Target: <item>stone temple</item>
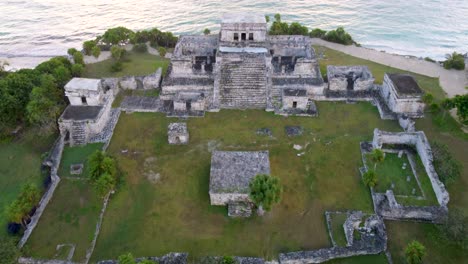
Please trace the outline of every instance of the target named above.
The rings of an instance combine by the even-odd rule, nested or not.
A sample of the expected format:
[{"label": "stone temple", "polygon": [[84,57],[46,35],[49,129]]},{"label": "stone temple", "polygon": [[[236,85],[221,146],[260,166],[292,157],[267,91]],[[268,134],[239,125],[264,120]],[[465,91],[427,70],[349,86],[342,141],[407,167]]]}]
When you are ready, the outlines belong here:
[{"label": "stone temple", "polygon": [[[324,82],[320,73],[314,50],[311,46],[310,38],[306,36],[296,36],[268,35],[267,24],[264,16],[256,14],[225,14],[221,21],[221,29],[219,34],[206,36],[196,35],[189,35],[181,36],[172,55],[168,73],[162,84],[161,99],[171,102],[172,111],[192,115],[196,115],[204,111],[218,111],[222,109],[265,109],[269,111],[280,111],[285,108],[301,108],[306,112],[308,107],[314,107],[309,101],[309,95],[323,94]],[[284,101],[285,97],[289,97],[287,102]]]},{"label": "stone temple", "polygon": [[249,184],[256,175],[263,174],[270,175],[269,151],[213,151],[211,162],[209,192],[211,205],[228,205],[229,216],[249,216],[251,212],[251,206],[252,202],[249,197]]}]

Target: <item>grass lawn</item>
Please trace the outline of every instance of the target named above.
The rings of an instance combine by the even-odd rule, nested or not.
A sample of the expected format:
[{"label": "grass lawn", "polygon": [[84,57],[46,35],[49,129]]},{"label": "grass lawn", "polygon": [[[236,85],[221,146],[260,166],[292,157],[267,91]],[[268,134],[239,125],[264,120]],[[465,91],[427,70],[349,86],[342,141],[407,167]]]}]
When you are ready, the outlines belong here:
[{"label": "grass lawn", "polygon": [[[124,186],[111,199],[93,257],[93,261],[112,258],[129,251],[136,256],[161,255],[172,251],[189,252],[191,258],[207,255],[230,255],[276,257],[279,252],[326,247],[330,246],[323,214],[325,210],[355,209],[367,212],[373,211],[369,192],[360,179],[358,168],[360,164],[359,142],[371,139],[374,126],[391,131],[401,130],[396,122],[380,120],[377,109],[368,103],[348,104],[318,102],[321,114],[318,118],[296,117],[286,118],[262,111],[222,111],[218,113],[207,113],[205,117],[187,120],[191,143],[183,146],[171,146],[167,144],[167,124],[176,120],[166,118],[163,114],[137,113],[121,116],[108,151],[117,158],[120,166],[127,175]],[[230,150],[270,150],[271,174],[280,178],[284,187],[283,200],[264,218],[228,219],[226,207],[210,206],[208,192],[211,149]],[[302,125],[305,131],[301,137],[288,138],[283,130],[286,125]],[[257,136],[256,129],[267,127],[273,131],[273,137]],[[160,179],[156,184],[150,183],[147,176],[158,172]],[[300,151],[293,150],[293,143],[307,147]],[[296,155],[301,152],[306,152],[300,158]]]},{"label": "grass lawn", "polygon": [[42,188],[43,179],[40,170],[42,160],[41,155],[48,151],[54,140],[53,136],[47,137],[39,137],[34,133],[26,132],[18,138],[10,142],[0,143],[0,237],[8,234],[6,229],[7,221],[5,213],[5,207],[11,203],[18,195],[22,187],[27,183],[31,182]]},{"label": "grass lawn", "polygon": [[[97,150],[101,150],[103,146],[103,143],[93,143],[95,144],[90,144],[82,146],[76,146],[72,147],[66,146],[63,151],[62,158],[59,169],[58,173],[60,177],[88,177],[89,169],[87,162],[88,157]],[[70,174],[70,168],[72,164],[80,164],[80,163],[84,164],[83,171],[81,175],[74,175]]]},{"label": "grass lawn", "polygon": [[[376,172],[378,176],[378,184],[374,189],[378,192],[384,193],[388,190],[393,189],[391,188],[392,182],[394,185],[393,191],[395,195],[401,195],[412,196],[412,189],[416,190],[414,196],[422,196],[421,191],[416,181],[416,179],[412,171],[407,155],[405,154],[400,158],[398,158],[398,154],[394,153],[385,153],[385,158],[383,162],[379,163],[376,167]],[[370,161],[370,157],[367,157],[367,166],[371,169],[375,166]],[[403,163],[407,163],[406,169],[402,169]],[[407,182],[407,176],[410,176],[410,180],[411,181]],[[419,175],[423,177],[428,175]]]},{"label": "grass lawn", "polygon": [[[468,155],[465,153],[468,148],[468,134],[462,132],[458,123],[448,114],[439,114],[425,113],[426,118],[416,119],[416,130],[423,130],[430,141],[434,140],[448,145],[451,153],[463,166],[461,177],[455,182],[446,186],[450,195],[449,210],[452,208],[457,208],[468,214],[468,169]],[[456,246],[450,244],[446,241],[434,240],[434,237],[440,237],[439,232],[434,225],[429,224],[411,223],[406,222],[386,221],[389,240],[389,246],[392,256],[403,256],[404,249],[408,243],[414,239],[418,239],[422,243],[428,248],[429,256],[424,259],[425,263],[464,263],[468,257],[468,252]],[[372,72],[377,82],[382,83],[384,72],[404,72],[404,71],[362,59],[350,56],[346,54],[323,47],[315,47],[317,53],[325,53],[325,59],[319,61],[322,73],[326,73],[325,69],[327,64],[334,65],[367,65]],[[422,89],[433,94],[436,100],[439,101],[445,98],[445,92],[441,89],[437,78],[433,78],[411,73],[417,80]],[[395,263],[405,262],[402,258],[396,258]],[[427,182],[420,182],[424,189]],[[412,203],[417,203],[417,201],[412,201]]]},{"label": "grass lawn", "polygon": [[86,65],[84,72],[82,77],[87,78],[121,77],[134,75],[139,76],[147,75],[155,72],[159,67],[163,67],[163,76],[166,71],[169,64],[170,60],[165,58],[147,53],[128,52],[128,53],[123,60],[123,70],[119,72],[111,72],[111,65],[114,64],[114,60],[110,59],[96,63]]},{"label": "grass lawn", "polygon": [[99,214],[102,207],[102,199],[95,194],[94,190],[86,180],[78,180],[62,179],[53,197],[28,241],[25,246],[24,250],[25,254],[36,258],[47,259],[63,257],[67,257],[69,246],[56,252],[56,246],[60,244],[74,244],[76,248],[73,260],[74,262],[83,261],[87,250],[91,244]]},{"label": "grass lawn", "polygon": [[119,107],[125,97],[130,96],[138,96],[151,97],[155,97],[159,96],[159,90],[153,89],[151,90],[120,90],[118,94],[114,100],[112,104],[112,107],[117,108],[115,107]]},{"label": "grass lawn", "polygon": [[337,245],[343,247],[347,245],[347,242],[346,237],[344,231],[343,225],[346,220],[348,215],[345,213],[338,213],[336,214],[331,214],[331,218],[332,234],[333,238]]}]

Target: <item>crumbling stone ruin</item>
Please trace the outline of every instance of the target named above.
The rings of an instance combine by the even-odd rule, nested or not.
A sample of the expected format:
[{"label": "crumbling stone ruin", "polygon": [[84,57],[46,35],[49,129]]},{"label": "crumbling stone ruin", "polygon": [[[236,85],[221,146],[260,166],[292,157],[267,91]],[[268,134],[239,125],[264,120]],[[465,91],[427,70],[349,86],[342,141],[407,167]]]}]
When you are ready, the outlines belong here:
[{"label": "crumbling stone ruin", "polygon": [[237,216],[248,217],[251,213],[252,202],[249,196],[249,184],[256,175],[263,174],[270,175],[269,151],[214,151],[212,154],[210,174],[210,187],[209,192],[211,205],[228,205],[230,216]]},{"label": "crumbling stone ruin", "polygon": [[170,123],[168,127],[168,143],[173,145],[188,144],[189,140],[189,135],[186,123]]},{"label": "crumbling stone ruin", "polygon": [[422,101],[422,97],[424,93],[419,86],[416,81],[411,75],[403,74],[385,74],[383,86],[380,91],[382,97],[386,102],[391,111],[398,114],[404,114],[410,117],[423,117],[424,105]]},{"label": "crumbling stone ruin", "polygon": [[[221,30],[219,35],[199,36],[181,36],[174,50],[167,76],[163,81],[161,99],[171,101],[173,111],[179,112],[195,110],[212,111],[218,111],[222,109],[243,109],[252,108],[274,110],[293,108],[301,109],[307,112],[308,100],[307,95],[323,91],[323,82],[315,56],[315,52],[311,47],[309,38],[304,36],[268,36],[267,31],[267,24],[263,15],[251,14],[225,14],[221,22]],[[302,90],[297,101],[284,103],[283,89]]]},{"label": "crumbling stone ruin", "polygon": [[376,213],[386,219],[395,220],[406,220],[421,221],[439,223],[447,216],[448,210],[447,205],[449,201],[449,195],[444,185],[440,180],[434,168],[432,152],[430,145],[423,131],[411,132],[388,132],[375,129],[372,143],[361,143],[361,150],[363,154],[363,161],[365,165],[364,157],[366,153],[370,152],[374,148],[383,149],[386,145],[406,147],[411,147],[415,149],[423,164],[431,183],[438,202],[440,206],[405,206],[398,203],[392,190],[388,190],[384,193],[378,193],[373,190],[371,190],[374,207]]},{"label": "crumbling stone ruin", "polygon": [[375,79],[370,71],[367,66],[336,66],[328,65],[327,68],[327,77],[329,86],[328,89],[332,91],[358,91],[369,90],[374,88],[374,83]]},{"label": "crumbling stone ruin", "polygon": [[[347,246],[343,247],[336,246],[329,248],[322,248],[317,250],[283,253],[279,254],[279,263],[292,264],[299,264],[320,263],[339,258],[343,258],[362,255],[367,255],[378,254],[386,250],[387,246],[387,238],[386,229],[382,218],[375,214],[366,217],[361,211],[353,211],[348,213],[348,217],[343,226],[347,241]],[[332,228],[329,224],[327,228]],[[359,232],[359,237],[355,236]]]}]

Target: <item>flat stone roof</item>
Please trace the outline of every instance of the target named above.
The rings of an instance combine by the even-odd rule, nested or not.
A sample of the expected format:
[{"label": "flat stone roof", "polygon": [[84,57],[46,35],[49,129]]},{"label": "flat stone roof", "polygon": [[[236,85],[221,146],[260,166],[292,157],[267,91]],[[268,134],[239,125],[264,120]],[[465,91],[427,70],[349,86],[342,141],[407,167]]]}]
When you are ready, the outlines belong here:
[{"label": "flat stone roof", "polygon": [[210,193],[248,193],[250,181],[258,174],[270,174],[269,151],[214,151],[212,154],[210,176]]},{"label": "flat stone roof", "polygon": [[80,78],[72,78],[65,86],[65,90],[69,91],[72,90],[89,90],[96,91],[99,89],[101,81],[100,79]]},{"label": "flat stone roof", "polygon": [[186,123],[170,123],[168,127],[168,133],[171,134],[187,134],[187,127]]},{"label": "flat stone roof", "polygon": [[399,95],[422,95],[423,93],[422,89],[420,88],[415,79],[413,76],[406,74],[387,74],[394,85],[396,90]]},{"label": "flat stone roof", "polygon": [[221,21],[222,24],[227,24],[246,23],[252,23],[257,24],[262,23],[266,24],[266,20],[265,16],[260,14],[247,12],[245,13],[227,13],[223,14]]},{"label": "flat stone roof", "polygon": [[102,106],[83,106],[69,105],[65,110],[61,118],[64,120],[74,120],[78,121],[83,120],[93,120],[97,118],[102,108]]}]

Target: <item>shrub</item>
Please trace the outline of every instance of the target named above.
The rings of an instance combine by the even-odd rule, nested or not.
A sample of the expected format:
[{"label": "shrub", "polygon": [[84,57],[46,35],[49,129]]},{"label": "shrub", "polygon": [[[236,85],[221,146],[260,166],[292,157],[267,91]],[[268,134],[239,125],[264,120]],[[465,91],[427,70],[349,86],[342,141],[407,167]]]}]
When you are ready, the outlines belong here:
[{"label": "shrub", "polygon": [[117,28],[112,28],[107,30],[103,35],[101,39],[101,41],[107,44],[115,45],[119,44],[124,43],[134,38],[135,33],[131,30],[124,27],[115,27]]},{"label": "shrub", "polygon": [[454,52],[451,54],[446,55],[446,60],[443,64],[445,69],[449,69],[464,70],[465,68],[465,60],[463,55],[456,52]]},{"label": "shrub", "polygon": [[409,264],[418,264],[422,263],[423,258],[426,254],[426,250],[425,248],[420,242],[416,241],[411,241],[407,246],[405,250],[405,255],[406,259]]},{"label": "shrub", "polygon": [[366,186],[371,187],[375,187],[377,185],[378,179],[377,180],[377,175],[374,170],[368,170],[363,176],[363,181]]},{"label": "shrub", "polygon": [[70,48],[67,50],[67,54],[71,56],[72,56],[77,52],[79,52],[74,48]]},{"label": "shrub", "polygon": [[83,74],[84,68],[82,64],[73,64],[71,68],[71,72],[73,77],[79,77]]},{"label": "shrub", "polygon": [[119,72],[123,70],[123,64],[119,61],[116,62],[111,65],[111,71],[114,72]]},{"label": "shrub", "polygon": [[236,263],[235,259],[231,256],[224,256],[221,261],[221,264],[234,264]]},{"label": "shrub", "polygon": [[429,57],[425,57],[424,60],[426,61],[435,63],[436,61]]},{"label": "shrub", "polygon": [[273,204],[279,202],[281,198],[282,187],[281,186],[278,178],[262,174],[256,176],[249,184],[250,190],[250,197],[257,207],[265,209],[266,211],[270,211]]},{"label": "shrub", "polygon": [[101,51],[99,47],[98,46],[94,46],[92,49],[92,51],[91,51],[93,56],[96,58],[98,58],[101,53]]},{"label": "shrub", "polygon": [[161,57],[164,57],[165,56],[167,52],[165,48],[163,47],[158,47],[157,49]]},{"label": "shrub", "polygon": [[114,58],[116,60],[120,60],[125,54],[125,49],[122,48],[118,46],[112,46],[111,49],[111,54],[112,58]]},{"label": "shrub", "polygon": [[309,36],[313,38],[324,38],[327,32],[328,31],[323,30],[319,28],[317,28],[313,29],[310,33]]},{"label": "shrub", "polygon": [[426,104],[430,104],[433,103],[434,99],[434,97],[431,93],[427,93],[422,97],[422,101]]},{"label": "shrub", "polygon": [[86,55],[92,55],[92,51],[95,46],[96,48],[96,42],[92,40],[88,40],[90,41],[85,41],[83,44],[83,48]]},{"label": "shrub", "polygon": [[104,195],[111,190],[115,188],[117,181],[117,168],[116,163],[114,159],[108,156],[102,151],[98,150],[92,154],[89,159],[88,162],[90,169],[90,179],[94,186],[96,190],[100,195]]},{"label": "shrub", "polygon": [[21,229],[21,224],[16,223],[12,222],[9,222],[7,226],[7,228],[8,234],[13,235],[14,235],[18,234]]},{"label": "shrub", "polygon": [[308,29],[307,27],[300,24],[301,23],[294,22],[290,24],[289,27],[288,31],[289,35],[302,35],[307,36],[308,34]]},{"label": "shrub", "polygon": [[454,181],[460,177],[462,169],[462,165],[456,160],[454,158],[449,151],[448,146],[444,144],[437,142],[431,142],[431,146],[433,155],[433,161],[434,167],[438,175],[440,180],[445,184],[450,183]]},{"label": "shrub", "polygon": [[205,28],[203,32],[204,35],[209,35],[211,33],[210,29],[206,28]]},{"label": "shrub", "polygon": [[345,45],[351,45],[355,43],[350,34],[345,31],[343,27],[339,27],[335,30],[332,30],[326,33],[324,39],[328,41],[337,43]]},{"label": "shrub", "polygon": [[133,46],[133,51],[140,53],[146,53],[148,51],[148,47],[147,47],[146,43],[138,43]]},{"label": "shrub", "polygon": [[73,59],[75,64],[80,64],[84,65],[84,61],[83,54],[80,52],[76,52],[75,54],[74,52]]},{"label": "shrub", "polygon": [[131,253],[127,253],[127,254],[120,255],[118,258],[118,263],[121,264],[136,264],[136,262],[132,254]]}]

